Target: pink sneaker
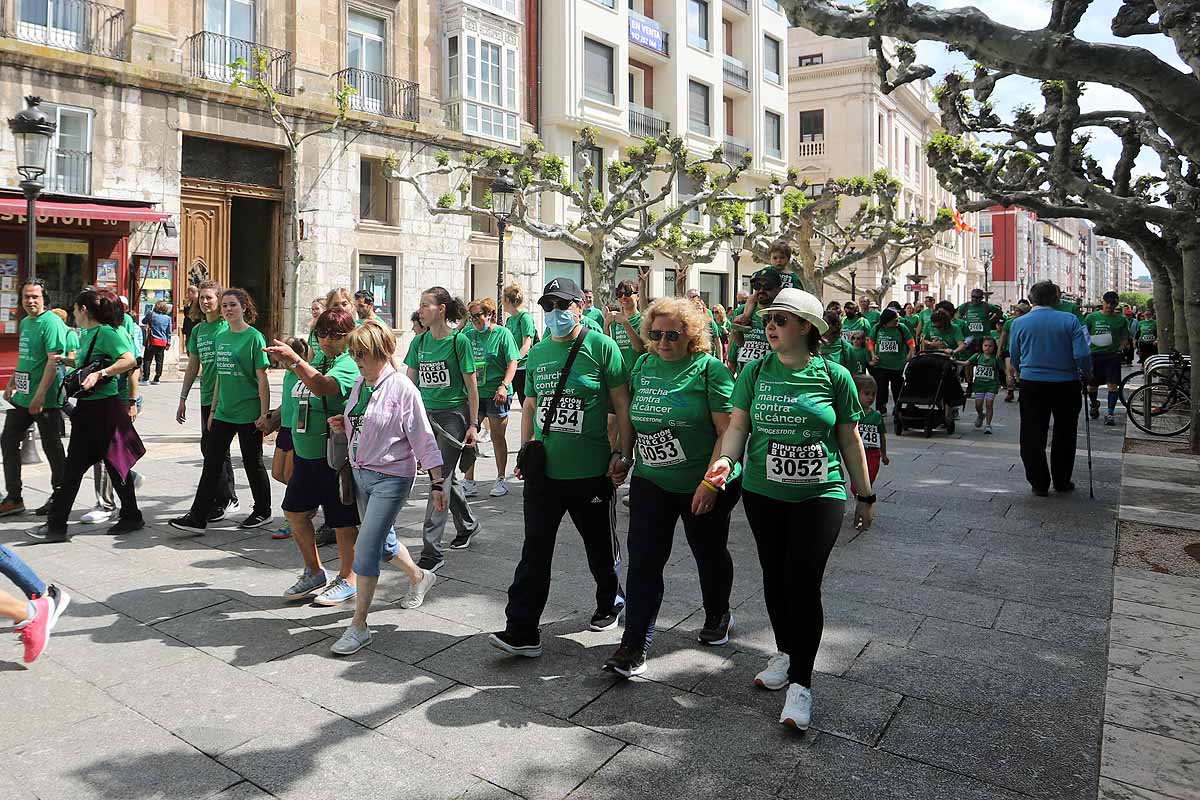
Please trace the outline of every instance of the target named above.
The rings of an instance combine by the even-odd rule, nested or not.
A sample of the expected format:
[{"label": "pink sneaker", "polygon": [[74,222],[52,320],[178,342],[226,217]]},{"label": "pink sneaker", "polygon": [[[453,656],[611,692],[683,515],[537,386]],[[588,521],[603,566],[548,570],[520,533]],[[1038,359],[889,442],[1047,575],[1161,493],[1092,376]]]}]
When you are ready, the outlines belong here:
[{"label": "pink sneaker", "polygon": [[47,645],[54,612],[53,602],[48,597],[40,597],[32,601],[35,611],[34,619],[28,620],[17,628],[19,637],[24,645],[24,663],[32,663],[39,657]]}]

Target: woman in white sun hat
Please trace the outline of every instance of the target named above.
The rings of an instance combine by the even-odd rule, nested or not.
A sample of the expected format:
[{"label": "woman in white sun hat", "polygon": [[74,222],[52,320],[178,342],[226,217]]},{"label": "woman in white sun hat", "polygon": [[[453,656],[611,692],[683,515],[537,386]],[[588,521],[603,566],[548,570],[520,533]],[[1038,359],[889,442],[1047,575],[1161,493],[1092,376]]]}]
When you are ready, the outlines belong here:
[{"label": "woman in white sun hat", "polygon": [[772,690],[789,687],[780,723],[805,731],[811,719],[813,667],[822,636],[821,584],[826,562],[837,539],[844,514],[847,474],[864,493],[856,497],[855,524],[861,531],[871,526],[875,497],[856,423],[863,415],[851,374],[843,367],[819,356],[821,337],[827,328],[820,299],[797,288],[784,288],[762,314],[771,353],[742,370],[733,390],[731,419],[722,441],[721,454],[709,469],[706,479],[722,487],[744,454],[743,505],[757,545],[763,576],[765,601],[779,651],[754,680],[759,687]]}]

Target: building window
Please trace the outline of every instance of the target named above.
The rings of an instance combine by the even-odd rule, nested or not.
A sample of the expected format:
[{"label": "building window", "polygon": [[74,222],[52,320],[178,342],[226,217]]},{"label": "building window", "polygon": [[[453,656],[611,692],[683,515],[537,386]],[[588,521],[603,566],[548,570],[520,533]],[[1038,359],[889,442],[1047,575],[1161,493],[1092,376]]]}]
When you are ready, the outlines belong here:
[{"label": "building window", "polygon": [[824,192],[825,185],[822,183],[818,183],[814,184],[810,184],[805,187],[804,192],[805,196],[811,199],[819,198]]},{"label": "building window", "polygon": [[391,221],[389,187],[384,175],[384,165],[382,161],[373,158],[361,157],[360,162],[360,186],[359,219],[374,221],[387,224]]},{"label": "building window", "polygon": [[823,54],[818,53],[814,54],[802,55],[798,57],[798,66],[801,67],[814,66],[823,64]]},{"label": "building window", "polygon": [[752,201],[750,209],[751,215],[761,212],[766,214],[769,218],[773,216],[773,197],[767,196]]},{"label": "building window", "polygon": [[764,76],[767,81],[777,84],[781,84],[781,46],[780,41],[769,36],[764,36],[763,45],[764,69]]},{"label": "building window", "polygon": [[614,48],[588,38],[584,38],[584,93],[588,98],[610,104],[615,104],[614,82]]},{"label": "building window", "polygon": [[813,110],[799,112],[799,141],[823,141],[824,135],[824,110]]},{"label": "building window", "polygon": [[496,105],[501,105],[501,66],[502,51],[501,47],[494,43],[486,41],[480,41],[480,99],[484,102]]},{"label": "building window", "polygon": [[979,223],[979,234],[992,234],[992,215],[989,213],[980,214]]},{"label": "building window", "polygon": [[[451,125],[464,132],[515,143],[519,140],[519,93],[518,54],[516,49],[499,41],[478,36],[472,32],[461,32],[447,37],[445,51],[446,96],[449,101],[464,97],[463,104],[451,108]],[[465,55],[465,71],[461,66]]]},{"label": "building window", "polygon": [[[582,170],[590,164],[593,168],[593,174],[591,180],[591,188],[599,191],[603,194],[605,164],[602,148],[594,146],[582,149],[574,165],[574,174],[577,180],[582,183]],[[575,148],[573,143],[572,152]]]},{"label": "building window", "polygon": [[[695,179],[684,172],[677,175],[677,188],[678,200],[681,204],[700,192],[701,184]],[[699,205],[687,212],[684,218],[685,222],[698,225],[702,223],[702,212]]]},{"label": "building window", "polygon": [[375,312],[387,326],[395,328],[395,296],[397,260],[394,256],[359,254],[359,288],[371,292],[373,296]]},{"label": "building window", "polygon": [[765,148],[768,155],[778,158],[782,157],[782,119],[780,115],[770,111],[765,111]]},{"label": "building window", "polygon": [[517,0],[475,0],[500,12],[515,17],[517,16]]},{"label": "building window", "polygon": [[385,60],[386,42],[385,38],[386,24],[383,19],[350,10],[347,19],[346,62],[348,68],[369,74],[350,73],[348,82],[356,91],[350,98],[351,108],[378,112],[383,106],[385,82],[375,76],[386,75]]},{"label": "building window", "polygon": [[[471,204],[476,207],[489,208],[488,194],[490,190],[490,178],[476,177],[472,179],[471,194]],[[485,216],[471,216],[471,232],[494,236],[498,236],[498,225],[493,215],[489,214]]]},{"label": "building window", "polygon": [[885,144],[885,124],[883,115],[879,114],[877,117],[877,143],[879,147],[883,147]]},{"label": "building window", "polygon": [[704,84],[690,80],[688,90],[689,114],[689,131],[705,135],[711,135],[711,127],[710,88]]},{"label": "building window", "polygon": [[705,50],[709,50],[709,3],[705,0],[687,0],[687,29],[688,43]]},{"label": "building window", "polygon": [[43,104],[42,109],[57,125],[51,147],[46,184],[47,190],[72,194],[90,194],[92,111],[47,104]]},{"label": "building window", "polygon": [[702,298],[707,306],[726,302],[728,298],[727,292],[728,280],[728,275],[724,273],[701,272],[699,276],[698,287]]},{"label": "building window", "polygon": [[543,280],[547,283],[557,278],[566,278],[572,280],[580,287],[585,286],[584,277],[584,265],[582,261],[546,258],[544,265],[544,275]]},{"label": "building window", "polygon": [[447,98],[451,100],[459,99],[461,93],[459,88],[460,76],[459,53],[459,36],[450,36],[447,41]]}]

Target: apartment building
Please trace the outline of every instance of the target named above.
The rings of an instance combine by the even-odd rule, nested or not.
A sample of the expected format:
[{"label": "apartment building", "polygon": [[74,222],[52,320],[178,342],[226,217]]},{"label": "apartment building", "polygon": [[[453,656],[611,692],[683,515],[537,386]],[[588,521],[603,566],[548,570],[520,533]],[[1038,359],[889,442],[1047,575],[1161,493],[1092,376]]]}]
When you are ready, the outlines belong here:
[{"label": "apartment building", "polygon": [[1112,290],[1117,292],[1140,291],[1138,282],[1133,275],[1133,253],[1122,241],[1108,237],[1097,237],[1097,247],[1098,251],[1106,254],[1108,268],[1106,272],[1104,291]]},{"label": "apartment building", "polygon": [[[524,2],[511,0],[209,0],[21,0],[0,5],[0,107],[7,118],[21,109],[25,95],[41,96],[43,109],[58,123],[40,216],[37,273],[48,281],[52,302],[62,305],[86,284],[108,285],[133,298],[138,311],[158,299],[178,300],[190,276],[205,275],[248,289],[260,307],[260,327],[276,334],[303,329],[310,300],[333,286],[370,287],[385,319],[403,331],[424,287],[439,284],[465,296],[495,293],[497,237],[486,222],[431,217],[410,189],[384,180],[385,157],[395,152],[403,169],[431,168],[437,151],[515,145],[532,132],[525,111],[527,37]],[[335,120],[334,92],[352,86],[348,118],[334,133],[308,139],[294,162],[281,130],[252,91],[236,84],[239,63],[252,64],[263,53],[263,76],[277,93],[283,119],[302,133]],[[0,263],[6,290],[30,268],[23,261],[24,202],[12,190],[0,190]],[[506,248],[507,271],[531,287],[541,279],[537,242],[516,232]],[[296,177],[303,261],[295,273],[288,258],[291,225],[283,205]],[[0,133],[0,182],[16,185],[13,139],[6,126]],[[16,347],[15,323],[0,330],[0,375]],[[161,221],[172,221],[179,236],[171,237]]]},{"label": "apartment building", "polygon": [[[880,89],[876,58],[866,39],[843,39],[820,36],[800,27],[788,30],[788,102],[792,141],[787,160],[811,183],[820,185],[830,178],[861,176],[885,169],[902,183],[898,215],[905,219],[919,215],[931,220],[939,208],[954,208],[954,198],[938,184],[935,172],[927,165],[924,147],[941,126],[928,82],[913,82],[885,96]],[[983,280],[977,231],[951,231],[938,236],[934,246],[921,255],[918,273],[924,275],[930,294],[962,303]],[[879,286],[881,265],[872,258],[857,265],[857,285],[863,288]],[[906,300],[903,286],[914,267],[906,267],[896,276],[897,285],[887,299]],[[963,215],[970,227],[978,228],[975,214]],[[848,216],[854,209],[845,207],[842,213]],[[892,48],[894,43],[885,39],[885,47]]]},{"label": "apartment building", "polygon": [[[719,145],[731,160],[750,152],[754,161],[737,188],[749,194],[787,172],[787,97],[783,82],[788,22],[775,0],[565,0],[540,3],[538,129],[548,151],[562,155],[570,165],[576,133],[584,126],[597,130],[596,148],[589,159],[602,175],[602,164],[621,157],[626,148],[665,131],[683,138],[692,155],[705,158]],[[732,260],[725,251],[711,264],[699,265],[688,274],[685,288],[698,288],[709,302],[728,303],[739,284],[746,286],[754,267],[747,253],[740,258],[740,275],[734,275]],[[660,257],[641,265],[622,266],[620,279],[635,277],[638,266],[651,266],[650,292],[655,296],[682,293],[672,261]],[[554,243],[544,243],[542,253],[545,274],[585,279],[583,263],[574,251]],[[558,198],[542,210],[547,221],[563,221],[571,213],[564,199]],[[672,203],[689,194],[690,182],[682,175],[672,195]],[[703,226],[708,222],[697,212],[687,225]]]}]

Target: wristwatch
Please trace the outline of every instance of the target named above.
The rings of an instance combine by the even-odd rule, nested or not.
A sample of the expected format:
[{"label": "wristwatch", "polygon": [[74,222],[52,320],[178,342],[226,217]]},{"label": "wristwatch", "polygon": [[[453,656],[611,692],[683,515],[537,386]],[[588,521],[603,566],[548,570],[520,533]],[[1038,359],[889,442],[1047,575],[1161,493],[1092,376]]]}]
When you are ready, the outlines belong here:
[{"label": "wristwatch", "polygon": [[623,453],[617,452],[613,452],[611,456],[616,456],[620,458],[623,465],[627,467],[633,465],[633,460],[623,455]]},{"label": "wristwatch", "polygon": [[870,505],[876,503],[877,499],[877,494],[865,495],[867,496],[855,494],[856,501],[866,504]]}]

